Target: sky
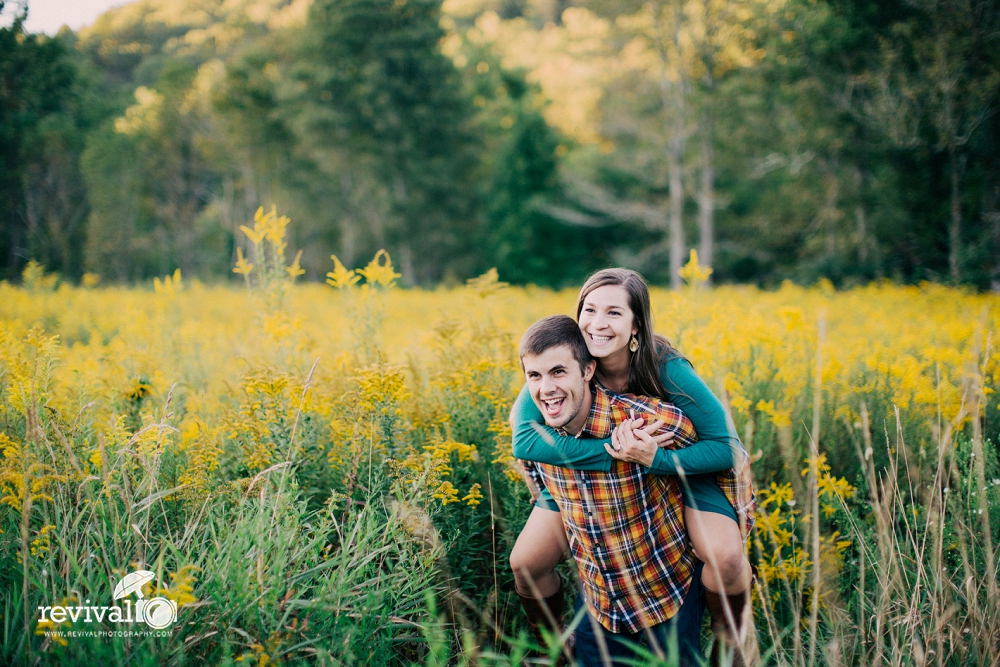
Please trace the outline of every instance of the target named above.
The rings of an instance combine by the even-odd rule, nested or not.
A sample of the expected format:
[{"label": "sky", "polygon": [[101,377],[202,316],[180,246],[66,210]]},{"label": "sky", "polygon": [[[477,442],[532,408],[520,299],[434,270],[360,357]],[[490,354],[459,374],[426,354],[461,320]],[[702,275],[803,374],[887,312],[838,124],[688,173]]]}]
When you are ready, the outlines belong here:
[{"label": "sky", "polygon": [[[43,33],[54,35],[64,23],[75,30],[93,23],[100,14],[112,7],[127,4],[131,0],[28,0],[28,17],[25,23],[25,31],[33,33]],[[18,12],[24,0],[6,0],[2,15],[0,15],[0,25],[10,25],[14,12]]]}]

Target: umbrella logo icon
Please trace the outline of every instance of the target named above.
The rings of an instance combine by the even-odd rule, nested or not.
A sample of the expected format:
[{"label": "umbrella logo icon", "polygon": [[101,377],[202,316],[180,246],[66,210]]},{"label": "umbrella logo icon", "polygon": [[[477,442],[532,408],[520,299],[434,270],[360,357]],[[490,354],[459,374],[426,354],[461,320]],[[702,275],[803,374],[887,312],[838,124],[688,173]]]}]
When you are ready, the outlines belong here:
[{"label": "umbrella logo icon", "polygon": [[113,594],[113,600],[118,600],[134,594],[138,597],[135,607],[136,615],[135,622],[144,622],[154,629],[164,629],[176,621],[177,613],[176,602],[162,597],[145,598],[141,588],[155,578],[154,572],[146,570],[138,570],[124,576],[115,587]]}]

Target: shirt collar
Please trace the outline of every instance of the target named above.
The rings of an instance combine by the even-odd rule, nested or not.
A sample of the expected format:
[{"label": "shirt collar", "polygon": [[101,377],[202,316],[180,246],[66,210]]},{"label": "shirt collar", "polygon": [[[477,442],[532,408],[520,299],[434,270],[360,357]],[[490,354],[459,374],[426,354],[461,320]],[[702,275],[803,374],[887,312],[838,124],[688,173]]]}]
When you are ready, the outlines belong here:
[{"label": "shirt collar", "polygon": [[562,435],[578,438],[587,437],[601,438],[598,424],[602,418],[610,417],[612,409],[612,397],[609,391],[594,378],[589,383],[592,398],[592,402],[588,418],[579,432],[573,436],[561,428],[554,429]]}]

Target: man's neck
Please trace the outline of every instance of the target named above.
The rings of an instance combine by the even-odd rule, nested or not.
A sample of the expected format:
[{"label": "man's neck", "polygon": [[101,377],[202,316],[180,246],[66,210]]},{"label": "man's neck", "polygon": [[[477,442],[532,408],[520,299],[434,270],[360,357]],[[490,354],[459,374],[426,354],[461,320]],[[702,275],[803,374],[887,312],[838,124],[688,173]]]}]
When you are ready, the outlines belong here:
[{"label": "man's neck", "polygon": [[589,381],[586,386],[583,403],[579,412],[574,419],[562,428],[569,434],[575,436],[581,432],[584,426],[588,421],[593,403],[593,387]]}]

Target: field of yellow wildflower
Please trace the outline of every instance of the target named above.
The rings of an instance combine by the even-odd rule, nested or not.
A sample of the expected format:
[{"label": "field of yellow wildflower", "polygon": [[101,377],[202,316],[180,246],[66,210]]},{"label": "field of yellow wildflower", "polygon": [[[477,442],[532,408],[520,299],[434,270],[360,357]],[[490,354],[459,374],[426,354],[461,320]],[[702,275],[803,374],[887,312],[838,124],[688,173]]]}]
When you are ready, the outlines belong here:
[{"label": "field of yellow wildflower", "polygon": [[[354,271],[331,259],[329,285],[293,284],[300,268],[284,263],[284,223],[272,213],[245,229],[255,248],[235,266],[244,286],[206,286],[177,274],[133,288],[64,286],[35,270],[19,288],[0,283],[0,664],[297,664],[518,664],[529,647],[506,563],[510,548],[530,508],[529,493],[512,465],[506,414],[521,384],[515,341],[535,318],[574,309],[575,293],[504,286],[492,272],[461,286],[430,291],[397,288],[390,258],[383,253]],[[749,554],[761,573],[754,604],[761,660],[772,665],[986,665],[1000,646],[996,546],[1000,531],[1000,467],[997,460],[1000,299],[938,286],[873,285],[840,293],[823,284],[807,289],[788,284],[771,293],[743,286],[652,292],[656,322],[730,408],[752,460],[761,511]],[[144,593],[174,601],[178,619],[167,634],[88,636],[106,624],[39,618],[39,606],[111,605],[113,584],[126,572],[142,569],[155,573]]]}]

